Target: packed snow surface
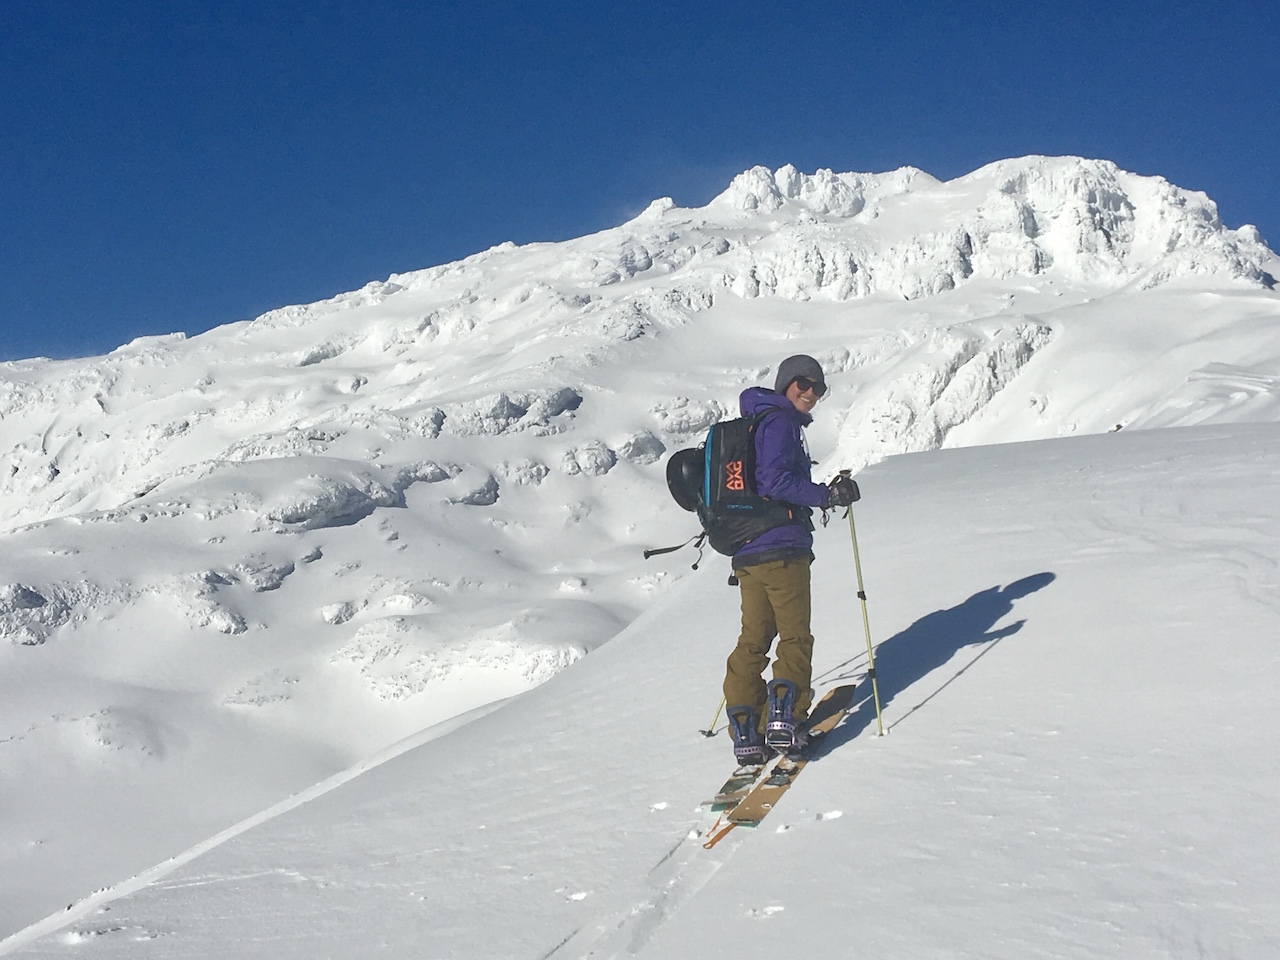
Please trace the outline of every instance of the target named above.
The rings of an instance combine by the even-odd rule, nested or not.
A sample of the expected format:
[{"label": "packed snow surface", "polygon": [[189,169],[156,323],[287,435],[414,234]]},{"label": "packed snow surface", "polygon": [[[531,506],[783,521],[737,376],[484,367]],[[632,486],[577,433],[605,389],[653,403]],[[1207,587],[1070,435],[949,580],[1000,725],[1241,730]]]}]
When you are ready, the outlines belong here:
[{"label": "packed snow surface", "polygon": [[[1280,606],[1274,545],[1280,533],[1280,427],[1248,425],[1088,437],[900,457],[864,471],[858,517],[888,735],[878,740],[865,680],[855,710],[760,828],[739,828],[708,852],[699,841],[714,816],[698,809],[732,767],[725,733],[703,739],[737,610],[722,564],[705,565],[588,658],[534,690],[433,739],[414,737],[356,778],[339,777],[208,846],[84,902],[10,944],[18,957],[697,957],[773,957],[784,951],[857,957],[1274,957],[1280,949],[1280,840],[1273,812],[1280,785],[1280,728],[1274,694],[1280,673],[1273,629]],[[848,528],[841,521],[819,534],[815,584],[818,686],[864,678],[867,659],[856,606]]]},{"label": "packed snow surface", "polygon": [[[848,945],[848,956],[1274,957],[1280,949],[1277,909],[1275,650],[1280,321],[1276,258],[1251,227],[1226,228],[1208,197],[1098,161],[1035,157],[1001,162],[944,184],[913,168],[878,175],[751,169],[699,210],[658,201],[629,224],[575,241],[496,249],[194,337],[144,338],[97,359],[0,363],[0,433],[10,458],[0,474],[0,796],[0,951],[16,955],[442,957],[759,956]],[[858,469],[865,496],[857,511],[889,737],[878,738],[865,700],[767,821],[703,851],[704,800],[732,768],[726,737],[703,738],[738,617],[722,559],[690,572],[690,551],[642,561],[642,548],[683,541],[695,528],[664,491],[664,459],[736,409],[736,395],[797,351],[820,358],[832,388],[808,434],[820,477]],[[814,601],[820,687],[866,672],[845,521],[819,532]]]}]

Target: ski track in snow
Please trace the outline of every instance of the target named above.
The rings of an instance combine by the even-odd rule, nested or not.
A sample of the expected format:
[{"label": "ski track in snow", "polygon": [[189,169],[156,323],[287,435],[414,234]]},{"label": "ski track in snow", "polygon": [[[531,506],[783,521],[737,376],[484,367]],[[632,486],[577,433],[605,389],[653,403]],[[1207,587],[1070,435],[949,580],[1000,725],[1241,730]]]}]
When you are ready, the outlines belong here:
[{"label": "ski track in snow", "polygon": [[664,924],[694,898],[731,856],[732,844],[723,844],[724,849],[708,852],[702,848],[698,823],[691,822],[689,833],[644,875],[644,890],[633,890],[626,906],[606,912],[585,924],[539,960],[598,960],[635,955],[640,952]]}]

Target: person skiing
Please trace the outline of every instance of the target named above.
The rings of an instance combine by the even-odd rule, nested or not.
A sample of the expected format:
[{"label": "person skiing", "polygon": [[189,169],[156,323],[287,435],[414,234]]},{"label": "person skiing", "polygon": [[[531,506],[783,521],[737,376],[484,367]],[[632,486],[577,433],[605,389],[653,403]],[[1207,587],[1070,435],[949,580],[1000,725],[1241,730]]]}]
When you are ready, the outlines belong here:
[{"label": "person skiing", "polygon": [[[773,389],[750,387],[740,395],[741,416],[760,418],[754,434],[756,488],[761,496],[793,505],[794,519],[785,520],[754,537],[732,556],[732,567],[740,589],[741,633],[727,661],[723,687],[736,758],[742,766],[765,763],[773,750],[798,757],[806,744],[804,729],[811,698],[813,638],[810,627],[810,565],[814,561],[811,510],[850,505],[857,497],[856,485],[845,475],[825,486],[811,480],[811,463],[801,430],[812,422],[812,411],[827,390],[822,366],[811,356],[795,355],[781,361]],[[772,680],[768,683],[762,678],[775,637],[777,641]]]}]

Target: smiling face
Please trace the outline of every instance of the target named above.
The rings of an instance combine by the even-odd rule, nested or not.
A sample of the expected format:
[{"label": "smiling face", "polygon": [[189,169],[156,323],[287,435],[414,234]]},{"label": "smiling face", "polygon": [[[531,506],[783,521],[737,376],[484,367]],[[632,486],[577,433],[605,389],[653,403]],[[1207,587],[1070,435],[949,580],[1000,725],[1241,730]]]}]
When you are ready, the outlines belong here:
[{"label": "smiling face", "polygon": [[785,395],[798,411],[809,415],[818,402],[819,398],[814,385],[810,381],[805,381],[806,390],[801,390],[799,380],[793,380],[786,388]]}]

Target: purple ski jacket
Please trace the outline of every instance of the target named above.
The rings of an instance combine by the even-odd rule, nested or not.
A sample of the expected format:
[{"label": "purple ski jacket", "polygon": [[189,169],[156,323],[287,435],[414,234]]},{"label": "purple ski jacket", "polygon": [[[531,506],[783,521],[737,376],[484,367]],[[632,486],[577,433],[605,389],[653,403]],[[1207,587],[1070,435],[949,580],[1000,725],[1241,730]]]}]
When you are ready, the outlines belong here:
[{"label": "purple ski jacket", "polygon": [[[827,487],[812,481],[809,458],[800,431],[812,421],[812,417],[800,411],[783,395],[762,387],[750,387],[739,396],[741,416],[753,416],[776,410],[760,422],[755,433],[756,463],[755,477],[758,494],[772,499],[809,508],[828,507],[830,494]],[[735,568],[792,556],[810,556],[814,537],[806,525],[788,523],[771,529],[753,539],[734,555],[732,562]]]}]

